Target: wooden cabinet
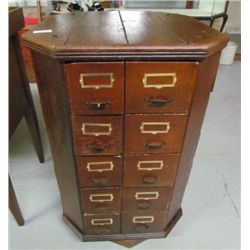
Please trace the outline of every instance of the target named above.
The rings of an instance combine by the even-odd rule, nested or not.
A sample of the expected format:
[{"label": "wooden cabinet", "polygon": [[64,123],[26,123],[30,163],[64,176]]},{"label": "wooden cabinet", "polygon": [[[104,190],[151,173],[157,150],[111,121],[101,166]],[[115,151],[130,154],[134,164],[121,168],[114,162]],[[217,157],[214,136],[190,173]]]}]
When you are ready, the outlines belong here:
[{"label": "wooden cabinet", "polygon": [[189,17],[179,15],[147,12],[113,12],[85,13],[50,16],[24,36],[24,42],[31,50],[54,162],[56,175],[62,200],[64,220],[80,237],[83,241],[108,240],[128,246],[135,245],[144,239],[165,237],[182,215],[181,203],[191,168],[209,96],[214,84],[221,49],[225,46],[228,40],[227,36]]}]

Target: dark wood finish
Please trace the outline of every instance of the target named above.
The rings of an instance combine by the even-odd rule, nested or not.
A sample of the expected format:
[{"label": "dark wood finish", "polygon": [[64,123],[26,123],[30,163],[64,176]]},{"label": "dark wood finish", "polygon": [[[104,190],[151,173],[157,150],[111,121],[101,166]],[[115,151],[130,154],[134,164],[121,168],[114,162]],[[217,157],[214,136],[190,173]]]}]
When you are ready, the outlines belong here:
[{"label": "dark wood finish", "polygon": [[25,222],[20,208],[18,202],[13,186],[11,180],[10,176],[9,178],[9,208],[14,217],[16,221],[19,226],[23,226]]},{"label": "dark wood finish", "polygon": [[[112,57],[118,59],[122,58],[123,54],[127,54],[126,58],[140,57],[143,55],[152,58],[152,52],[159,54],[167,54],[168,56],[183,57],[187,60],[195,56],[200,57],[204,57],[221,49],[227,44],[228,37],[200,22],[190,17],[174,14],[169,14],[154,12],[107,11],[105,12],[77,13],[66,15],[55,15],[47,17],[44,21],[29,31],[24,36],[24,43],[33,49],[64,60],[73,60],[83,57],[87,57],[89,61],[91,57],[99,58],[105,56],[108,58]],[[53,33],[44,33],[34,34],[33,30],[52,29]]]},{"label": "dark wood finish", "polygon": [[80,185],[83,188],[87,188],[91,187],[93,188],[102,187],[121,186],[122,182],[122,172],[123,166],[122,162],[123,160],[121,156],[101,156],[97,157],[93,156],[94,157],[77,157],[77,167]]},{"label": "dark wood finish", "polygon": [[[11,139],[16,129],[23,118],[26,120],[37,155],[41,164],[44,162],[44,158],[42,145],[37,118],[34,105],[32,99],[31,92],[29,87],[27,78],[24,66],[23,59],[20,48],[20,41],[18,35],[18,31],[24,27],[24,22],[23,13],[21,8],[9,8],[9,140]],[[13,186],[12,185],[11,179],[9,176],[9,207],[17,222],[19,226],[24,225],[24,220],[20,209],[18,203]]]},{"label": "dark wood finish", "polygon": [[[194,62],[141,62],[128,62],[126,65],[126,113],[161,113],[166,112],[183,113],[188,112],[196,78],[198,64]],[[175,82],[174,76],[151,76],[147,78],[146,86],[154,86],[152,87],[144,87],[143,80],[145,74],[162,74],[160,73],[171,74],[176,74],[177,81]],[[167,84],[171,86],[167,87],[162,87],[162,86]],[[163,88],[156,88],[158,86]]]},{"label": "dark wood finish", "polygon": [[194,5],[194,0],[187,0],[186,3],[186,9],[193,9]]},{"label": "dark wood finish", "polygon": [[118,213],[120,212],[121,202],[121,197],[120,188],[118,188],[112,187],[112,188],[90,189],[82,189],[81,192],[83,210],[84,210],[85,214],[101,214]]},{"label": "dark wood finish", "polygon": [[[122,233],[126,234],[127,233],[138,233],[136,234],[142,233],[146,233],[151,232],[149,233],[157,232],[161,232],[163,231],[165,227],[166,213],[162,212],[156,212],[152,213],[149,213],[142,216],[140,214],[134,213],[123,213],[122,216]],[[148,217],[152,217],[153,221],[150,223],[141,223],[143,222],[138,223],[134,223],[133,220],[136,216],[138,221],[142,221],[147,220]],[[143,217],[139,220],[138,217]]]},{"label": "dark wood finish", "polygon": [[[122,133],[123,121],[122,116],[74,116],[73,121],[73,126],[75,146],[75,151],[76,155],[109,155],[122,154]],[[86,133],[87,134],[83,134],[82,128],[85,123]],[[93,133],[106,133],[103,135],[98,135],[100,136],[93,135]],[[100,125],[104,123],[104,126]],[[110,135],[107,134],[110,132]]]},{"label": "dark wood finish", "polygon": [[133,213],[139,215],[143,215],[151,213],[162,211],[166,211],[169,205],[171,194],[171,190],[170,188],[162,187],[152,187],[148,188],[136,187],[134,188],[123,188],[122,191],[122,212],[126,213],[127,212]]},{"label": "dark wood finish", "polygon": [[73,146],[72,142],[70,118],[69,113],[69,109],[66,105],[67,99],[66,86],[62,84],[64,80],[63,66],[57,61],[48,56],[32,51],[32,56],[40,97],[48,135],[55,168],[55,172],[60,192],[64,215],[70,218],[71,222],[81,231],[84,229],[81,210],[79,188],[77,180],[77,176],[75,167],[75,160],[73,154]]},{"label": "dark wood finish", "polygon": [[[185,139],[183,145],[181,156],[178,168],[176,180],[172,197],[172,201],[169,210],[168,219],[168,223],[174,217],[176,213],[180,208],[184,193],[185,187],[187,183],[190,173],[193,159],[197,146],[204,117],[209,98],[209,95],[213,87],[215,80],[220,56],[219,52],[208,58],[201,63],[198,75],[195,91],[193,97],[192,104],[188,121],[186,131]],[[209,67],[209,71],[207,70]]]},{"label": "dark wood finish", "polygon": [[[143,114],[139,115],[125,115],[125,152],[151,153],[176,153],[180,152],[184,135],[187,117],[186,115],[171,115],[161,114],[163,115],[156,114],[148,115]],[[142,133],[140,129],[143,123],[154,123],[157,125],[145,125],[144,128],[146,132],[153,131],[166,131],[166,125],[158,125],[155,123],[169,123],[169,131],[166,133],[153,134],[151,133]]]},{"label": "dark wood finish", "polygon": [[[124,63],[119,62],[115,63],[104,63],[76,63],[66,64],[65,68],[67,72],[69,88],[70,100],[72,111],[76,114],[94,114],[117,113],[124,113]],[[92,74],[92,76],[84,77],[84,83],[88,86],[92,86],[92,88],[87,88],[82,88],[79,81],[80,77],[80,74]],[[109,75],[102,76],[103,73],[109,74],[111,73],[114,81],[112,83]],[[113,87],[106,88],[112,84],[113,84]],[[98,88],[93,88],[94,84]],[[102,85],[105,87],[98,87]]]},{"label": "dark wood finish", "polygon": [[[169,154],[126,154],[124,161],[124,165],[123,186],[148,186],[167,186],[171,187],[174,185],[177,168],[179,156],[178,154],[173,155]],[[162,169],[161,166],[161,160],[162,162]]]},{"label": "dark wood finish", "polygon": [[40,162],[42,163],[44,162],[44,158],[41,139],[39,129],[37,118],[34,105],[32,99],[31,92],[28,83],[27,76],[25,70],[23,59],[20,48],[20,43],[18,35],[18,31],[24,26],[23,17],[23,13],[21,8],[10,8],[9,11],[9,138],[11,138],[15,130],[24,116],[25,120],[26,119],[33,143]]},{"label": "dark wood finish", "polygon": [[107,240],[126,246],[130,240],[133,243],[140,242],[147,239],[161,238],[166,237],[181,217],[183,213],[181,208],[174,217],[172,221],[166,226],[162,232],[156,232],[158,233],[153,232],[149,233],[140,233],[124,234],[100,235],[102,236],[98,235],[85,234],[80,231],[79,230],[66,215],[63,215],[63,219],[65,223],[69,226],[72,231],[78,236],[80,240],[85,241],[107,241]]},{"label": "dark wood finish", "polygon": [[[228,37],[188,17],[171,14],[144,12],[115,12],[87,13],[50,17],[36,27],[36,30],[45,29],[52,29],[52,33],[43,33],[33,34],[31,30],[25,35],[24,42],[32,51],[43,107],[55,164],[55,168],[61,194],[65,221],[83,241],[109,240],[130,246],[144,239],[162,237],[166,236],[182,214],[180,207],[182,198],[189,174],[209,94],[212,89],[218,64],[220,51],[227,43]],[[106,93],[104,89],[92,90],[83,93],[79,88],[80,84],[79,80],[82,70],[91,73],[108,73],[114,68],[115,80],[119,80],[119,89]],[[172,78],[166,75],[164,81],[172,81],[175,73],[177,78],[176,85],[169,91],[144,91],[142,80],[144,74],[157,73],[168,73],[173,70]],[[93,177],[89,170],[88,160],[92,162],[102,162],[110,169],[111,164],[106,162],[114,161],[114,166],[118,166],[111,175],[102,171]],[[159,103],[159,94],[171,94],[173,101],[172,106],[152,108],[144,105],[144,98],[150,98],[151,104]],[[91,106],[105,106],[101,112],[91,112],[81,105],[81,99],[93,98]],[[110,110],[97,98],[114,98],[117,106]],[[150,170],[139,170],[147,173],[138,173],[138,161],[151,161]],[[95,216],[105,219],[96,229],[91,221]],[[107,84],[107,76],[98,76],[93,80]],[[156,161],[160,162],[161,170],[155,170]],[[150,83],[157,84],[160,80],[151,78]],[[100,96],[95,96],[95,91],[99,91]],[[137,197],[144,198],[137,201]]]},{"label": "dark wood finish", "polygon": [[[97,235],[115,234],[120,233],[120,214],[105,214],[101,215],[99,214],[97,215],[84,215],[85,228],[85,232],[86,234]],[[112,223],[110,224],[106,224],[102,225],[102,223]],[[93,224],[94,222],[95,224],[94,226]],[[97,224],[99,224],[100,225],[95,225]]]}]

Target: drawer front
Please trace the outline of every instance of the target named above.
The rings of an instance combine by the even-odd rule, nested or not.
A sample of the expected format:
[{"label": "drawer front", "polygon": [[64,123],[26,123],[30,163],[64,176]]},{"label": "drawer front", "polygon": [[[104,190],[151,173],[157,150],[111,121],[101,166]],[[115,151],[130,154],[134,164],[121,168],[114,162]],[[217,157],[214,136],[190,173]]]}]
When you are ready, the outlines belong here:
[{"label": "drawer front", "polygon": [[97,157],[77,157],[77,169],[80,185],[80,187],[84,188],[93,187],[93,188],[98,187],[121,186],[122,170],[122,156],[99,156]]},{"label": "drawer front", "polygon": [[187,115],[125,115],[125,152],[148,153],[176,153],[180,152],[182,145],[187,118]]},{"label": "drawer front", "polygon": [[124,213],[127,212],[133,212],[137,214],[143,215],[148,213],[152,213],[156,211],[166,211],[169,205],[171,194],[171,189],[166,187],[157,187],[143,188],[139,187],[137,188],[123,188],[122,193],[122,210]]},{"label": "drawer front", "polygon": [[162,212],[156,212],[154,213],[149,213],[145,215],[139,215],[135,213],[123,213],[122,216],[122,227],[121,229],[122,233],[146,233],[161,232],[165,229],[166,213]]},{"label": "drawer front", "polygon": [[179,113],[188,112],[196,79],[198,65],[197,63],[173,62],[128,62],[126,65],[126,106],[125,108],[127,113],[147,113],[170,112]]},{"label": "drawer front", "polygon": [[88,234],[100,235],[113,234],[120,233],[120,214],[105,214],[103,215],[84,215],[84,217],[85,233]]},{"label": "drawer front", "polygon": [[156,186],[166,186],[173,187],[175,180],[179,155],[172,154],[126,154],[124,162],[124,171],[123,182],[124,186]]},{"label": "drawer front", "polygon": [[67,76],[69,93],[70,103],[73,113],[78,114],[94,114],[117,113],[124,113],[124,62],[110,63],[99,63],[74,63],[66,64],[65,68]]},{"label": "drawer front", "polygon": [[122,151],[122,133],[123,121],[122,116],[116,115],[118,116],[75,116],[73,119],[73,127],[75,147],[75,151],[76,155],[111,155],[120,154]]},{"label": "drawer front", "polygon": [[103,188],[101,189],[82,189],[81,191],[81,195],[84,213],[91,214],[99,214],[116,213],[120,213],[121,199],[120,188]]}]

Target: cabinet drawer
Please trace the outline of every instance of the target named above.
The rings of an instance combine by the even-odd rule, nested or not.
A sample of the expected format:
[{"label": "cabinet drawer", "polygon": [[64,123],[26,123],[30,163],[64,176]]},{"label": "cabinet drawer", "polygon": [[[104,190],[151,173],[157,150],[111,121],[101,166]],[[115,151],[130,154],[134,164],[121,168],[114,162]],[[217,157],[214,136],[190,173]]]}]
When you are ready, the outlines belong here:
[{"label": "cabinet drawer", "polygon": [[91,214],[99,214],[116,213],[120,213],[121,197],[120,192],[120,188],[103,188],[101,189],[82,189],[81,192],[81,196],[83,205],[84,213]]},{"label": "cabinet drawer", "polygon": [[170,112],[179,113],[188,112],[196,79],[198,64],[194,62],[187,63],[183,62],[128,62],[126,65],[126,112],[131,113],[147,113]]},{"label": "cabinet drawer", "polygon": [[152,213],[156,211],[166,211],[169,205],[171,193],[171,189],[166,187],[157,187],[143,188],[140,187],[136,188],[123,188],[122,193],[122,210],[124,213],[127,212],[133,212],[137,214],[143,214]]},{"label": "cabinet drawer", "polygon": [[182,144],[186,123],[187,119],[187,115],[125,115],[125,152],[160,153],[176,153],[180,152]]},{"label": "cabinet drawer", "polygon": [[169,154],[126,154],[124,162],[124,173],[123,182],[124,186],[167,186],[172,187],[174,184],[176,174],[179,155]]},{"label": "cabinet drawer", "polygon": [[80,186],[85,188],[92,187],[100,187],[117,186],[121,186],[122,168],[122,156],[99,156],[97,157],[77,157],[77,170],[79,178]]},{"label": "cabinet drawer", "polygon": [[102,234],[100,235],[113,234],[120,233],[120,214],[105,214],[103,215],[84,215],[85,233],[88,234]]},{"label": "cabinet drawer", "polygon": [[65,68],[67,76],[70,103],[73,113],[78,114],[93,114],[116,113],[123,113],[124,109],[124,62],[110,63],[103,63],[74,63],[66,64]]},{"label": "cabinet drawer", "polygon": [[123,122],[122,116],[117,115],[115,116],[75,116],[73,119],[73,127],[75,147],[75,151],[76,155],[111,155],[120,154],[122,151],[122,132]]},{"label": "cabinet drawer", "polygon": [[149,213],[145,215],[139,215],[135,213],[123,213],[122,216],[122,233],[147,233],[160,232],[164,230],[166,225],[166,214],[167,213],[161,212]]}]

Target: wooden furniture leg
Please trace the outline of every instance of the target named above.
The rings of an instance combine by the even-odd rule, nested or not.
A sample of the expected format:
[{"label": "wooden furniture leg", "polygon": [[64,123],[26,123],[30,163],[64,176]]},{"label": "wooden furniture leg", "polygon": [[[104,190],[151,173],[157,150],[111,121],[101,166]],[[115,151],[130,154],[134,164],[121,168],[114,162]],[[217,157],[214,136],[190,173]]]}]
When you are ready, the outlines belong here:
[{"label": "wooden furniture leg", "polygon": [[37,117],[35,112],[34,107],[29,107],[31,108],[27,110],[25,114],[25,119],[29,128],[30,133],[32,138],[33,143],[40,163],[44,163],[44,157],[43,150],[42,146],[41,139]]},{"label": "wooden furniture leg", "polygon": [[19,226],[23,226],[24,224],[24,220],[18,203],[14,189],[11,180],[9,176],[9,208],[13,215]]}]

